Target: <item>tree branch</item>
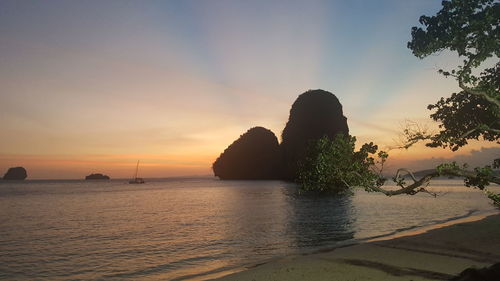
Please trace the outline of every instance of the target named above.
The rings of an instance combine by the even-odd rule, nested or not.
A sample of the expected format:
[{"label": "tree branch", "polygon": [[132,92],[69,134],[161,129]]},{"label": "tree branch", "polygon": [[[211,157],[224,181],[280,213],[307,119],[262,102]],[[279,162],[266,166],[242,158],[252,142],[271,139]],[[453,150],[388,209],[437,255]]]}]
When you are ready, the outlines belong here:
[{"label": "tree branch", "polygon": [[407,169],[403,168],[401,168],[397,170],[395,178],[397,179],[401,178],[400,177],[401,172],[406,172],[406,174],[407,174],[411,177],[414,182],[418,182],[417,181],[413,173]]},{"label": "tree branch", "polygon": [[[411,176],[414,181],[414,183],[407,186],[399,185],[403,188],[396,190],[389,190],[376,186],[369,187],[369,190],[382,193],[388,196],[398,195],[402,194],[406,194],[413,195],[419,192],[425,192],[430,194],[436,197],[436,193],[429,192],[425,188],[430,182],[433,178],[445,175],[452,176],[466,177],[473,178],[478,176],[477,172],[459,169],[441,169],[438,173],[438,171],[430,173],[424,176],[418,180],[416,180],[413,174],[406,169],[399,169],[395,177],[396,179],[400,177],[399,176],[401,171],[407,172]],[[488,178],[489,182],[495,183],[500,185],[500,178],[498,177],[492,176]]]},{"label": "tree branch", "polygon": [[[374,186],[369,188],[372,190],[378,192],[380,192],[388,196],[390,196],[404,194],[414,195],[420,191],[427,191],[421,186],[427,186],[432,178],[437,177],[441,174],[436,172],[426,175],[419,180],[415,181],[414,183],[410,185],[397,190],[390,190],[384,189],[378,186]],[[418,188],[421,187],[421,189],[417,191],[418,190],[414,190]]]},{"label": "tree branch", "polygon": [[[466,177],[473,178],[478,176],[477,172],[459,169],[445,169],[441,170],[441,175],[446,175],[462,177]],[[500,177],[494,176],[490,176],[492,177],[488,177],[488,181],[500,185]]]},{"label": "tree branch", "polygon": [[458,80],[459,84],[459,87],[464,91],[472,95],[475,95],[483,97],[484,99],[500,108],[500,101],[490,96],[484,92],[482,91],[477,91],[473,89],[466,86],[465,85],[462,81],[461,79]]},{"label": "tree branch", "polygon": [[464,76],[467,72],[471,72],[471,67],[474,62],[481,54],[482,53],[478,53],[476,54],[471,56],[467,62],[465,64],[461,70],[459,75],[456,77],[458,81],[459,87],[464,91],[472,95],[480,96],[487,100],[489,102],[497,106],[498,107],[500,107],[500,102],[497,98],[492,97],[485,92],[483,91],[478,91],[472,88],[466,86],[464,82],[463,81]]},{"label": "tree branch", "polygon": [[433,132],[428,132],[427,129],[422,128],[419,126],[412,123],[406,127],[400,135],[398,140],[393,140],[397,143],[394,147],[389,147],[389,150],[398,149],[408,149],[415,144],[422,141],[442,142],[446,142],[453,143],[466,138],[470,135],[477,131],[480,131],[480,133],[488,132],[496,134],[500,134],[500,129],[493,128],[485,124],[481,124],[472,129],[468,130],[457,137],[448,136],[445,138],[441,133],[437,134]]},{"label": "tree branch", "polygon": [[[487,131],[494,132],[492,133],[500,134],[500,130],[498,129],[490,128],[489,126],[483,125],[479,125],[481,126],[477,126],[477,127],[466,132],[457,138],[455,139],[461,139],[465,138],[471,134],[478,130]],[[488,128],[485,128],[486,127]]]}]

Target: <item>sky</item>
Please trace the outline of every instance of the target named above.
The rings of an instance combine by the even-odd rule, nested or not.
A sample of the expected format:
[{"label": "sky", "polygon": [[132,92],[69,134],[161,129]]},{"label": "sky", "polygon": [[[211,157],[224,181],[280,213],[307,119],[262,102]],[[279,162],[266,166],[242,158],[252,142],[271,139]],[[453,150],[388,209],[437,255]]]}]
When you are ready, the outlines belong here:
[{"label": "sky", "polygon": [[[210,166],[222,151],[249,128],[259,125],[271,129],[279,138],[288,118],[290,107],[298,95],[310,89],[323,89],[334,93],[340,99],[352,135],[357,136],[359,143],[373,141],[383,148],[393,146],[405,120],[413,120],[435,129],[426,106],[458,90],[456,81],[437,75],[438,68],[451,68],[457,64],[458,58],[447,52],[420,60],[406,47],[412,26],[418,25],[418,16],[435,14],[440,8],[440,1],[431,0],[270,1],[206,0],[186,1],[38,1],[2,0],[0,6],[0,173],[14,166],[25,166],[31,179],[81,178],[93,172],[105,173],[116,179],[133,176],[136,160],[141,160],[140,174],[144,177],[162,177],[212,174]],[[417,169],[427,168],[432,159],[444,160],[458,157],[466,160],[469,155],[484,162],[500,156],[500,148],[488,142],[475,142],[454,154],[447,150],[417,146],[407,151],[391,151],[389,166],[410,165]]]}]

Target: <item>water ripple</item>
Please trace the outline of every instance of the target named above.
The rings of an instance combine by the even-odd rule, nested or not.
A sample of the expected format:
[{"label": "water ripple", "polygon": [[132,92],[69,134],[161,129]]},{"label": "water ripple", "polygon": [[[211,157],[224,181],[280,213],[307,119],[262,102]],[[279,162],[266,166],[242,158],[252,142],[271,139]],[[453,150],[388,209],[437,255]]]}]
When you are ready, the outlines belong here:
[{"label": "water ripple", "polygon": [[494,210],[482,193],[460,187],[462,182],[444,181],[436,187],[441,191],[451,191],[445,195],[435,198],[428,196],[402,196],[386,197],[379,194],[360,191],[351,196],[344,196],[324,198],[298,196],[294,184],[277,181],[219,181],[211,179],[152,180],[143,186],[132,186],[120,181],[97,182],[71,181],[44,181],[12,183],[0,183],[0,280],[7,280],[187,280],[220,273],[285,255],[309,252],[410,230],[422,226],[434,224]]}]

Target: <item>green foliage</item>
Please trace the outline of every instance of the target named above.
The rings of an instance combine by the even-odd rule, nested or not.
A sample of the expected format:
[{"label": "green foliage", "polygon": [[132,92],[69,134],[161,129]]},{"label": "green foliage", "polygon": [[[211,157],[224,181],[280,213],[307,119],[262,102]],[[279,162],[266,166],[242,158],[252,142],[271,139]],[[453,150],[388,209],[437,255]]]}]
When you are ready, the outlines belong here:
[{"label": "green foliage", "polygon": [[498,159],[494,159],[493,166],[492,164],[493,168],[494,169],[499,169],[500,167],[500,158],[496,158]]},{"label": "green foliage", "polygon": [[461,167],[455,162],[451,163],[447,163],[441,164],[437,166],[436,170],[440,176],[460,176],[464,178],[464,182],[465,186],[478,188],[483,191],[487,185],[489,185],[491,180],[495,178],[493,167],[489,165],[482,167],[476,167],[472,173],[467,170],[467,164],[465,164]]},{"label": "green foliage", "polygon": [[500,130],[499,107],[487,101],[479,96],[469,94],[464,91],[458,93],[454,93],[448,98],[441,98],[436,104],[428,106],[428,109],[436,111],[430,115],[433,120],[440,122],[439,126],[442,130],[437,134],[430,137],[431,142],[426,145],[430,147],[448,147],[455,151],[467,144],[469,140],[473,139],[477,140],[481,137],[486,140],[491,141],[497,141],[500,136],[497,130]]},{"label": "green foliage", "polygon": [[[299,174],[298,181],[301,185],[301,191],[306,192],[333,193],[346,192],[350,187],[361,186],[370,191],[372,186],[379,186],[383,184],[385,180],[373,169],[377,164],[383,165],[388,156],[386,152],[381,151],[377,153],[378,147],[372,143],[365,144],[356,152],[355,147],[356,138],[352,136],[345,136],[339,133],[333,140],[325,136],[316,141],[310,143],[304,162],[299,163]],[[373,158],[376,155],[378,159]]]},{"label": "green foliage", "polygon": [[464,182],[467,187],[476,187],[482,190],[487,186],[490,184],[490,180],[493,176],[493,169],[488,165],[484,167],[475,167],[474,171],[476,175],[472,177],[469,176],[464,178]]},{"label": "green foliage", "polygon": [[[498,47],[500,35],[500,31],[498,27],[500,20],[500,9],[498,1],[494,0],[453,0],[442,2],[442,9],[434,16],[421,16],[419,22],[424,27],[413,27],[411,32],[412,40],[408,44],[408,48],[410,48],[415,56],[422,58],[434,53],[447,49],[457,52],[459,56],[463,56],[468,57],[480,53],[477,62],[483,61],[494,54],[498,57],[500,56],[500,50]],[[478,67],[477,63],[472,67]]]},{"label": "green foliage", "polygon": [[486,193],[489,199],[491,199],[493,202],[493,204],[500,208],[500,194],[498,193],[494,193],[490,191],[486,191]]},{"label": "green foliage", "polygon": [[[435,104],[429,105],[427,109],[435,111],[430,115],[432,119],[440,123],[440,131],[436,134],[428,134],[424,132],[408,130],[404,132],[408,140],[406,148],[420,140],[431,140],[426,146],[449,148],[454,151],[467,144],[470,139],[482,139],[499,143],[500,134],[500,4],[497,0],[447,0],[442,2],[442,9],[434,16],[421,16],[419,20],[421,27],[413,27],[411,33],[412,39],[407,45],[416,57],[423,58],[432,54],[447,50],[457,53],[459,57],[463,59],[463,64],[452,70],[441,70],[437,71],[446,77],[454,77],[462,91],[453,94],[447,98],[442,98]],[[496,159],[492,166],[487,166],[469,171],[465,167],[460,167],[455,163],[438,165],[437,169],[438,175],[454,175],[463,176],[465,185],[469,187],[476,187],[482,190],[491,182],[500,183],[499,179],[494,174],[493,169],[500,167],[500,160]],[[500,206],[500,194],[495,194],[486,190],[489,198],[493,200],[496,205]],[[493,63],[493,67],[485,68],[477,76],[482,63],[488,60]]]},{"label": "green foliage", "polygon": [[[423,130],[409,128],[404,132],[408,142],[401,147],[406,148],[421,140],[430,140],[429,147],[447,147],[454,151],[467,144],[470,139],[482,139],[499,142],[500,136],[500,61],[500,3],[495,0],[449,0],[442,2],[443,8],[434,16],[422,16],[419,21],[422,26],[412,28],[412,39],[408,44],[414,55],[421,58],[446,50],[455,51],[464,63],[453,70],[438,70],[444,77],[454,77],[462,91],[453,94],[448,98],[442,98],[435,104],[427,106],[432,111],[431,118],[440,123],[441,131],[436,134],[430,134]],[[333,140],[325,137],[311,143],[304,161],[300,163],[299,178],[303,192],[343,192],[354,186],[364,187],[368,191],[378,191],[390,196],[398,194],[415,194],[421,191],[427,192],[424,188],[433,177],[448,175],[464,177],[465,186],[476,187],[486,192],[496,205],[500,206],[500,196],[485,189],[491,182],[500,183],[500,179],[494,174],[493,169],[500,167],[500,160],[495,160],[494,165],[468,170],[466,165],[461,167],[454,163],[442,164],[433,172],[418,180],[408,171],[401,168],[393,179],[401,189],[396,191],[388,191],[381,188],[386,180],[380,176],[388,154],[382,151],[377,153],[378,147],[372,143],[364,144],[359,151],[355,151],[355,137],[338,135]],[[477,76],[477,70],[485,60],[493,61],[493,67],[486,68]],[[404,171],[411,176],[412,183],[408,186],[400,175],[400,171]]]},{"label": "green foliage", "polygon": [[[450,70],[439,69],[439,73],[447,77],[454,77],[458,82],[461,92],[452,94],[449,98],[441,98],[436,104],[427,106],[429,110],[436,110],[430,117],[440,123],[441,131],[430,137],[431,142],[427,146],[436,147],[448,147],[454,151],[467,144],[467,140],[482,138],[489,141],[498,141],[500,137],[500,64],[497,60],[500,56],[500,2],[492,0],[452,0],[442,2],[443,8],[434,16],[421,16],[419,21],[422,27],[413,27],[411,33],[412,39],[408,44],[414,55],[420,58],[446,50],[454,51],[463,59],[463,64],[456,69]],[[493,62],[494,66],[483,70],[479,75],[474,75],[473,70],[478,68],[488,59]],[[420,136],[413,136],[409,139],[417,138]]]},{"label": "green foliage", "polygon": [[460,170],[460,168],[456,162],[451,162],[453,163],[445,163],[441,164],[436,167],[436,170],[440,176],[451,175],[453,175],[451,174]]}]

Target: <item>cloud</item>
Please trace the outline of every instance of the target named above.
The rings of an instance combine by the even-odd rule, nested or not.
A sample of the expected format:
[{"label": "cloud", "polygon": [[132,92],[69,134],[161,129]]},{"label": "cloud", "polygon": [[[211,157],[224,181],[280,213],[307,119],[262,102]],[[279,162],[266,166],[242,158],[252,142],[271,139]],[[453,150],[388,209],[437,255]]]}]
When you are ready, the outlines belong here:
[{"label": "cloud", "polygon": [[471,168],[484,166],[493,164],[493,159],[500,158],[500,147],[482,147],[479,149],[473,149],[468,152],[469,153],[454,155],[450,157],[434,157],[416,160],[404,159],[399,160],[395,159],[392,163],[391,161],[391,166],[392,170],[402,167],[407,168],[413,171],[417,171],[421,170],[435,168],[438,164],[456,162],[459,164],[467,163]]}]

